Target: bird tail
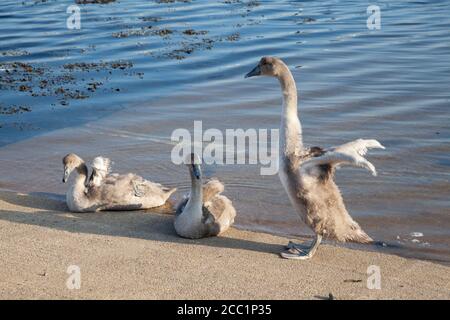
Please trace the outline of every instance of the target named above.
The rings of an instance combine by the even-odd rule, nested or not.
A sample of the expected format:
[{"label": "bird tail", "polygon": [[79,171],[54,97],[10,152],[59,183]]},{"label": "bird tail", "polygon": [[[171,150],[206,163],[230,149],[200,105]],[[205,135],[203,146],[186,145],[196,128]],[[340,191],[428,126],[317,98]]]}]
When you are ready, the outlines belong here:
[{"label": "bird tail", "polygon": [[164,191],[166,191],[167,199],[178,189],[176,188],[171,188],[173,189],[166,188],[168,189]]},{"label": "bird tail", "polygon": [[350,242],[366,244],[370,244],[374,242],[374,240],[362,230],[360,226],[355,222],[356,223],[352,224],[350,232],[348,232],[345,236],[345,240],[346,242]]}]

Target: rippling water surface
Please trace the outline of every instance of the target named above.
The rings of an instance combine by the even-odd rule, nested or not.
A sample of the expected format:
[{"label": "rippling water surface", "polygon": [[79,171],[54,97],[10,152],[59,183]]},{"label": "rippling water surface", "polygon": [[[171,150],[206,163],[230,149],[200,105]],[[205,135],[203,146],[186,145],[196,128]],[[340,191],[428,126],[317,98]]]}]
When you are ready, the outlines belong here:
[{"label": "rippling water surface", "polygon": [[[281,102],[279,86],[273,78],[244,79],[243,75],[251,69],[264,54],[282,57],[292,70],[299,88],[299,110],[306,144],[328,147],[358,138],[376,138],[386,146],[386,150],[368,155],[380,173],[376,178],[361,170],[347,168],[338,171],[337,178],[350,212],[369,234],[389,245],[375,250],[450,263],[450,114],[450,1],[376,1],[381,9],[381,30],[368,30],[366,25],[368,1],[149,1],[113,1],[107,4],[81,4],[81,30],[70,30],[66,28],[67,7],[76,1],[15,1],[3,0],[0,6],[0,188],[25,192],[63,194],[67,187],[61,184],[61,159],[67,152],[75,152],[89,161],[98,154],[112,157],[116,171],[132,171],[187,192],[189,183],[186,168],[170,163],[171,133],[176,128],[193,129],[193,120],[203,120],[203,128],[278,128]],[[219,176],[226,183],[226,192],[238,209],[237,225],[241,227],[294,236],[310,234],[292,209],[277,176],[260,176],[257,165],[216,165],[205,168],[207,176]]]}]

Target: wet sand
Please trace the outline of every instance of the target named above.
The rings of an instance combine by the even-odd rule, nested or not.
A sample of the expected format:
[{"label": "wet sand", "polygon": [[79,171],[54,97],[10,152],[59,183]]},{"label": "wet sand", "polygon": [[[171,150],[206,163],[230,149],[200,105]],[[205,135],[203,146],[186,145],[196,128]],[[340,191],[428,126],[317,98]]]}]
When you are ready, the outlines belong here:
[{"label": "wet sand", "polygon": [[[327,299],[330,293],[337,299],[450,299],[450,268],[442,265],[373,252],[367,252],[328,245],[322,245],[312,261],[290,261],[279,258],[278,253],[289,239],[266,234],[232,229],[222,237],[198,240],[187,240],[178,238],[173,231],[169,206],[156,212],[126,212],[83,214],[68,213],[65,204],[60,201],[3,191],[0,195],[0,259],[2,263],[0,273],[0,299],[41,299],[135,299],[139,298],[150,299]],[[367,268],[371,265],[379,265],[381,272],[381,290],[367,290]],[[81,273],[81,289],[69,290],[66,286],[68,275],[66,271],[69,265],[79,265]]]}]

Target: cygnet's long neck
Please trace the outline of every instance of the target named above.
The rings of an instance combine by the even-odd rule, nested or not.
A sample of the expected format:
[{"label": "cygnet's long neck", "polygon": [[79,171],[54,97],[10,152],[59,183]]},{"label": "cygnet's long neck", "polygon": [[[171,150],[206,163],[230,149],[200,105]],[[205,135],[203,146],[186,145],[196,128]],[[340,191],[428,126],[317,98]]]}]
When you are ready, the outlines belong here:
[{"label": "cygnet's long neck", "polygon": [[75,192],[79,192],[83,194],[87,183],[88,177],[88,169],[85,163],[83,161],[76,169],[76,170],[78,174],[76,178],[75,179]]},{"label": "cygnet's long neck", "polygon": [[190,195],[185,211],[190,213],[192,219],[200,221],[202,218],[202,208],[203,204],[202,202],[203,196],[202,179],[197,179],[191,171],[191,190]]},{"label": "cygnet's long neck", "polygon": [[278,77],[281,86],[283,97],[283,108],[281,117],[280,138],[280,157],[282,154],[287,155],[294,154],[302,149],[302,131],[297,112],[297,90],[294,78],[293,77],[287,66],[283,66],[284,70]]}]

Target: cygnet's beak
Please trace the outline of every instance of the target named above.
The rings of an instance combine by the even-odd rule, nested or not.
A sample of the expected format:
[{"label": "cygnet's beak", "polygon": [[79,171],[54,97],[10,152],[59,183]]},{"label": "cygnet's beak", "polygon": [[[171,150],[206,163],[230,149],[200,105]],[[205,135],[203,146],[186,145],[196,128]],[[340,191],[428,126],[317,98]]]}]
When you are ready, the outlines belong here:
[{"label": "cygnet's beak", "polygon": [[68,170],[64,170],[64,175],[62,179],[62,182],[65,183],[67,182],[69,175],[70,174]]},{"label": "cygnet's beak", "polygon": [[196,179],[200,179],[201,175],[200,168],[198,164],[192,164],[193,169],[193,173],[196,178]]},{"label": "cygnet's beak", "polygon": [[256,76],[262,75],[261,74],[261,70],[259,65],[258,64],[255,68],[245,75],[245,78]]}]

